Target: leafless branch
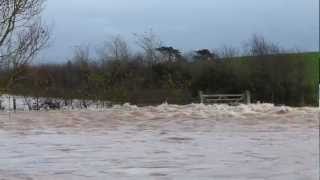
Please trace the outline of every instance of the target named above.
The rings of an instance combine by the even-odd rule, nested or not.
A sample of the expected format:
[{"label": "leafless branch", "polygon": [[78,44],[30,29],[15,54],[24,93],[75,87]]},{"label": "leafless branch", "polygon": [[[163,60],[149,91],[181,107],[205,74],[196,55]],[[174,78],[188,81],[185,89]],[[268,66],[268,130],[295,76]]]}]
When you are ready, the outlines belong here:
[{"label": "leafless branch", "polygon": [[42,12],[43,6],[45,0],[0,0],[0,68],[5,68],[12,73],[10,73],[10,77],[6,86],[9,88],[18,77],[22,71],[21,72],[21,68],[29,64],[32,59],[44,48],[47,46],[49,38],[49,31],[47,27],[41,22],[40,13]]}]

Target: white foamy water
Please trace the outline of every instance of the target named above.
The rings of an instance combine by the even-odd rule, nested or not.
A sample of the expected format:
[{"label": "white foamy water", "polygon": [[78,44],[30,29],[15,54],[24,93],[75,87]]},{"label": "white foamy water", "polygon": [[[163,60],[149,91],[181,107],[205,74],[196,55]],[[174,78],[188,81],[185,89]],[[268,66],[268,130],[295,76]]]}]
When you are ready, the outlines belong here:
[{"label": "white foamy water", "polygon": [[11,115],[9,120],[9,113],[0,113],[0,179],[131,179],[190,179],[257,180],[261,179],[280,180],[316,180],[319,176],[319,150],[318,146],[319,122],[319,110],[315,108],[301,108],[275,107],[269,104],[232,106],[222,105],[206,105],[195,104],[180,106],[164,104],[156,107],[145,107],[141,108],[127,104],[107,109],[98,109],[66,111],[32,112],[19,112]]}]

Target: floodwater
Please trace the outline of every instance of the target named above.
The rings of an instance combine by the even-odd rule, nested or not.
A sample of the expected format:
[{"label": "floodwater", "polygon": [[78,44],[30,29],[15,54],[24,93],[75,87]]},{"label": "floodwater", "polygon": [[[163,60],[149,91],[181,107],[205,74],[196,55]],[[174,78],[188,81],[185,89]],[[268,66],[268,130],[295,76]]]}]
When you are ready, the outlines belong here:
[{"label": "floodwater", "polygon": [[314,108],[297,108],[277,107],[267,104],[234,107],[223,105],[215,105],[207,106],[194,104],[185,106],[164,105],[156,107],[148,107],[140,108],[128,105],[114,107],[110,109],[80,111],[20,112],[14,114],[0,113],[0,179],[72,179],[76,180],[87,179],[149,179],[154,180],[187,179],[257,180],[317,180],[319,176],[319,110]]}]

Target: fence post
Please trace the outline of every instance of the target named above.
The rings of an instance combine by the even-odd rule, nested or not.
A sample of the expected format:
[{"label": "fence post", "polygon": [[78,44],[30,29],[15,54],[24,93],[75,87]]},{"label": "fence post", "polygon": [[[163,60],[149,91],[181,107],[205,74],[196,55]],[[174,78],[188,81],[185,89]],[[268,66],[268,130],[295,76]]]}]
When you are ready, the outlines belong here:
[{"label": "fence post", "polygon": [[246,90],[245,93],[245,103],[247,104],[251,104],[251,95],[250,91]]},{"label": "fence post", "polygon": [[13,97],[13,109],[15,113],[16,111],[17,108],[16,107],[16,99],[17,98]]},{"label": "fence post", "polygon": [[199,91],[199,95],[201,104],[205,103],[204,102],[203,91]]}]

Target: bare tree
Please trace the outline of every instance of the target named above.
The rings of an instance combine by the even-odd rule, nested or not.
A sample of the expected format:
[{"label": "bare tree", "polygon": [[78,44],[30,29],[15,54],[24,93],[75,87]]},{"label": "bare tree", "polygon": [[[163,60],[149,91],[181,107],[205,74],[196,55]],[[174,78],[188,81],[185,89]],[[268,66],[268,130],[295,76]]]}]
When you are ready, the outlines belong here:
[{"label": "bare tree", "polygon": [[218,51],[218,56],[223,59],[228,59],[233,58],[239,56],[240,52],[239,54],[239,50],[234,47],[230,46],[222,46]]},{"label": "bare tree", "polygon": [[76,92],[77,94],[81,95],[82,100],[81,105],[82,106],[86,108],[87,108],[88,104],[89,103],[85,100],[90,98],[90,89],[92,88],[89,83],[90,81],[90,77],[91,73],[90,66],[92,62],[92,60],[90,56],[90,47],[88,46],[79,46],[75,48],[73,57],[71,58],[71,62],[73,62],[73,66],[76,67],[76,71],[77,77],[76,76],[77,81],[76,81],[79,85],[79,87]]},{"label": "bare tree", "polygon": [[264,37],[256,34],[254,34],[251,39],[247,42],[245,46],[247,47],[248,55],[255,56],[260,56],[277,54],[281,53],[281,50],[278,45],[275,44],[266,40]]},{"label": "bare tree", "polygon": [[77,65],[81,66],[82,65],[88,66],[88,65],[90,61],[90,47],[88,46],[76,46],[74,49],[74,53],[71,59],[71,61]]},{"label": "bare tree", "polygon": [[7,81],[5,89],[8,91],[14,82],[18,80],[23,68],[47,45],[49,38],[49,31],[47,27],[41,22],[40,15],[42,11],[43,7],[44,0],[0,0],[0,68],[5,68],[11,73]]},{"label": "bare tree", "polygon": [[157,48],[160,48],[162,43],[152,30],[148,31],[150,32],[146,32],[142,34],[133,34],[135,35],[137,39],[137,43],[139,47],[140,47],[144,50],[145,54],[145,61],[146,59],[149,63],[153,64],[157,62]]},{"label": "bare tree", "polygon": [[129,47],[125,39],[123,39],[120,35],[116,35],[118,36],[112,37],[110,41],[106,41],[103,48],[101,53],[99,53],[103,56],[101,57],[104,61],[106,57],[109,60],[128,60],[130,55],[130,52]]}]

